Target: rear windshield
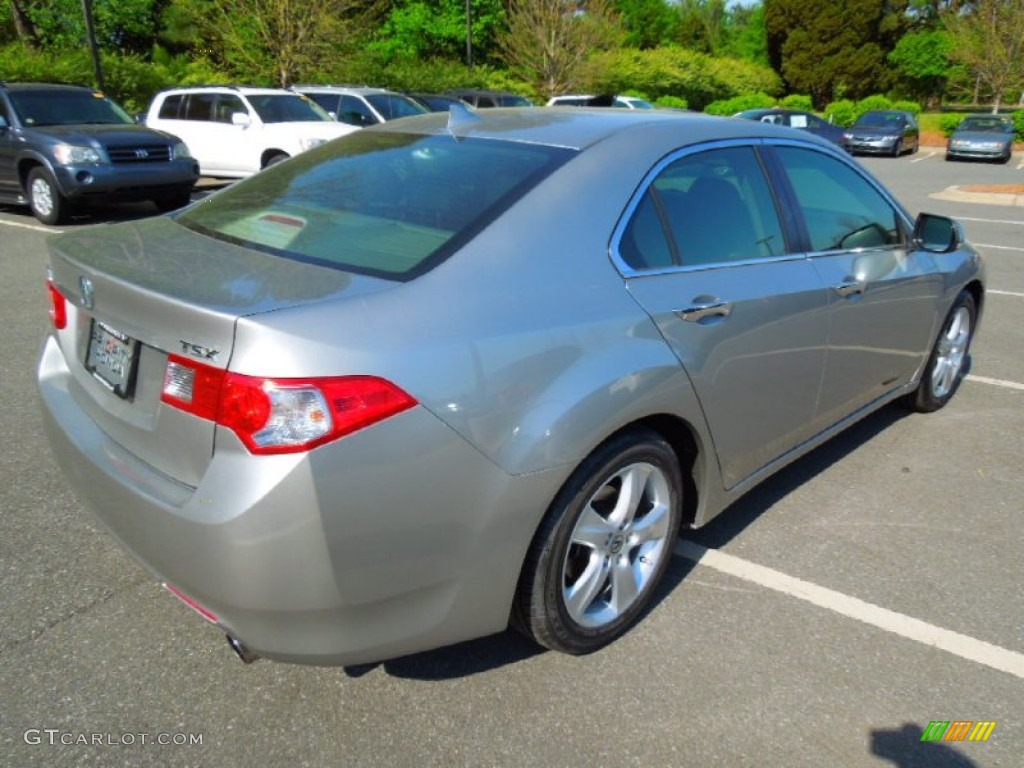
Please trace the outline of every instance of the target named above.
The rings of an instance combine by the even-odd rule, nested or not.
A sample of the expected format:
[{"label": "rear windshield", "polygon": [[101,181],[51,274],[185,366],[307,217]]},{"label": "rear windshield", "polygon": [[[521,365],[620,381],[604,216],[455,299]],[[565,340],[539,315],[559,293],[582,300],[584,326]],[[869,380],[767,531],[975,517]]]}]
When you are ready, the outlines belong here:
[{"label": "rear windshield", "polygon": [[129,124],[134,122],[127,113],[113,102],[98,92],[77,91],[40,90],[42,91],[9,91],[8,95],[23,125],[30,126],[82,125],[86,124]]},{"label": "rear windshield", "polygon": [[202,233],[297,260],[399,280],[408,280],[432,268],[473,236],[532,187],[575,154],[575,150],[497,140],[416,135],[364,130],[304,153],[285,163],[268,169],[183,212],[178,218],[179,223]]}]

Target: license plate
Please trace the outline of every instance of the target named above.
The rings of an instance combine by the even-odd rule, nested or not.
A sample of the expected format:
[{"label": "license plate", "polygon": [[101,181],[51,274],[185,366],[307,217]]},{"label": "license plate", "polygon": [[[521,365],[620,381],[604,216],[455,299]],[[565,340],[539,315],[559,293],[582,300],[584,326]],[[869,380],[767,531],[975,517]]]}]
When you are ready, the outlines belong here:
[{"label": "license plate", "polygon": [[138,344],[136,340],[99,321],[93,320],[91,328],[85,367],[98,380],[119,397],[127,399],[131,397],[134,383]]}]

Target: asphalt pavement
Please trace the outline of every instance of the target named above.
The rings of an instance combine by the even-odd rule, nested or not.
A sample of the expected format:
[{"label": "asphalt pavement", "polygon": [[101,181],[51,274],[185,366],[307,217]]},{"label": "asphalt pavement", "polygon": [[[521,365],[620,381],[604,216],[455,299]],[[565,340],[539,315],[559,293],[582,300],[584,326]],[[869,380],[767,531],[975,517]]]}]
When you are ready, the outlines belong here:
[{"label": "asphalt pavement", "polygon": [[[1024,481],[1024,210],[1001,199],[964,198],[956,187],[1024,183],[1021,157],[1008,165],[943,162],[942,152],[925,148],[914,156],[862,160],[914,212],[925,210],[959,217],[987,260],[989,291],[969,377],[949,407],[929,416],[885,408],[774,477],[680,544],[658,602],[641,624],[614,645],[582,659],[541,651],[512,632],[380,664],[346,669],[238,662],[221,636],[161,590],[93,521],[70,494],[43,440],[33,371],[48,321],[43,279],[47,230],[17,208],[0,208],[0,390],[1,395],[0,528],[0,766],[730,766],[889,766],[933,768],[1020,767],[1024,750],[1024,600],[1022,590]],[[987,741],[921,741],[935,721],[995,722]],[[72,223],[68,229],[154,213],[140,204]]]}]

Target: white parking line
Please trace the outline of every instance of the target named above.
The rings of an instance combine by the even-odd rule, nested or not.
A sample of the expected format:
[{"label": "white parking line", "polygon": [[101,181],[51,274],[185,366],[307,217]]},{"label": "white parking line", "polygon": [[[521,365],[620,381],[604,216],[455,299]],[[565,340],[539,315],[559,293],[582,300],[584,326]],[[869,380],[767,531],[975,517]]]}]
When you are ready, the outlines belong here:
[{"label": "white parking line", "polygon": [[960,216],[956,216],[957,220],[962,221],[1003,224],[1016,225],[1024,226],[1024,220],[996,220],[984,218],[973,218]]},{"label": "white parking line", "polygon": [[931,151],[926,154],[920,155],[910,161],[913,163],[917,163],[935,156],[939,152],[935,151]]},{"label": "white parking line", "polygon": [[64,230],[41,225],[24,223],[5,219],[0,219],[0,225],[26,229],[52,234],[60,234]]},{"label": "white parking line", "polygon": [[966,380],[1015,390],[1024,391],[1024,384],[1016,382],[969,374],[965,377]]},{"label": "white parking line", "polygon": [[1005,291],[999,290],[987,289],[985,294],[991,294],[1018,297],[1024,298],[1024,293],[1018,292]]},{"label": "white parking line", "polygon": [[914,641],[940,649],[960,657],[1024,679],[1024,655],[953,631],[947,630],[844,594],[716,550],[706,548],[693,542],[683,540],[678,542],[674,550],[676,555],[727,574],[802,600]]},{"label": "white parking line", "polygon": [[1020,247],[1006,246],[987,244],[973,243],[976,247],[984,249],[1003,250],[1007,251],[1024,252],[1024,248]]}]

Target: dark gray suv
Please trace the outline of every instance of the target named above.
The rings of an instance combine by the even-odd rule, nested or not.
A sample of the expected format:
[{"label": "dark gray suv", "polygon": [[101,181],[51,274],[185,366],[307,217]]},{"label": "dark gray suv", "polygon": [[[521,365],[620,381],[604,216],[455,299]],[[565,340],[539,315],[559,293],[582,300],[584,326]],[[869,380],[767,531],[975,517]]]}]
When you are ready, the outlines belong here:
[{"label": "dark gray suv", "polygon": [[152,200],[159,210],[171,210],[188,203],[200,170],[185,144],[177,137],[136,124],[122,108],[99,92],[82,86],[31,83],[0,83],[0,202],[29,206],[38,220],[49,225],[63,222],[77,203]]}]

